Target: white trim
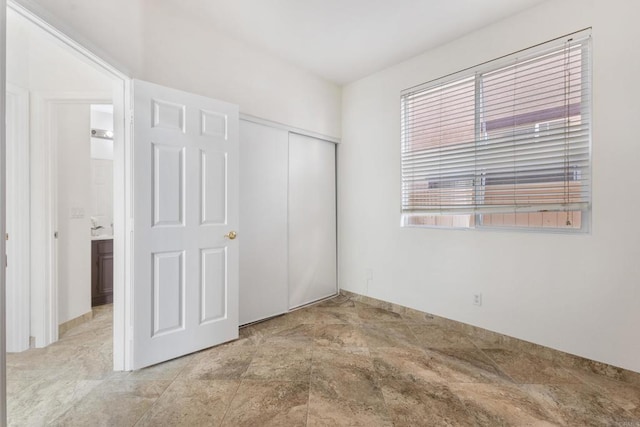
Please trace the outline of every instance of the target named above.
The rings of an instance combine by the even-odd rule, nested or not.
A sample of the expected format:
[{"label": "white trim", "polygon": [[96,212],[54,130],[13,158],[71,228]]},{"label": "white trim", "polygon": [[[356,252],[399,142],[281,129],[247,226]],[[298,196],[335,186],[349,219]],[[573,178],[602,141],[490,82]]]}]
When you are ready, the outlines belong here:
[{"label": "white trim", "polygon": [[240,120],[242,120],[267,126],[272,128],[285,130],[291,133],[297,134],[333,143],[339,144],[342,140],[338,137],[334,137],[303,129],[294,127],[288,125],[254,116],[248,114],[240,113]]},{"label": "white trim", "polygon": [[[35,337],[35,347],[42,347],[58,338],[47,337],[45,332],[48,328],[48,323],[45,319],[50,318],[49,306],[44,296],[49,292],[47,284],[50,279],[49,267],[53,262],[49,259],[51,250],[47,238],[52,233],[49,215],[32,215],[31,220],[31,308],[31,335]],[[51,161],[47,143],[46,152],[37,146],[30,146],[31,156],[30,160],[31,166],[31,209],[35,212],[39,210],[47,213],[51,211],[48,184],[49,169]],[[31,125],[31,144],[42,139],[43,135],[48,133],[45,126],[44,120],[38,120],[39,126],[32,120]],[[31,106],[33,117],[45,117],[46,104],[36,101]],[[41,191],[35,190],[40,182],[43,186]],[[48,320],[56,325],[57,321]]]},{"label": "white trim", "polygon": [[7,136],[6,146],[7,164],[7,189],[6,225],[8,234],[7,249],[6,295],[7,307],[7,352],[20,352],[29,348],[30,326],[29,312],[30,290],[30,206],[29,123],[29,91],[7,83],[7,96],[6,103],[7,123],[11,112],[13,134]]},{"label": "white trim", "polygon": [[[5,269],[0,267],[0,427],[6,426],[7,419],[6,418],[7,407],[6,402],[6,360],[5,309],[6,305],[5,296]],[[4,124],[5,116],[6,52],[6,0],[0,0],[0,123]],[[5,220],[6,204],[4,198],[4,194],[5,182],[4,178],[5,168],[5,132],[0,132],[0,236],[4,235],[5,231]],[[5,243],[4,239],[0,239],[0,264],[5,252]]]},{"label": "white trim", "polygon": [[132,298],[131,298],[133,270],[131,257],[133,253],[133,218],[132,163],[133,157],[132,148],[131,92],[130,94],[131,82],[128,78],[114,83],[113,94],[114,118],[120,118],[114,120],[114,160],[113,164],[114,190],[113,208],[114,242],[113,248],[114,252],[113,324],[113,362],[115,371],[130,370],[132,359],[131,347],[132,333]]}]

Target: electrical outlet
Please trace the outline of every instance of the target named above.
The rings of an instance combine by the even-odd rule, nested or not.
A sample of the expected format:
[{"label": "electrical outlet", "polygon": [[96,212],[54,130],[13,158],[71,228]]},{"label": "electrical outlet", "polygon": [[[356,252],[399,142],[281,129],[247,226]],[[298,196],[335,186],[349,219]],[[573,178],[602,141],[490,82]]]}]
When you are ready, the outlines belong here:
[{"label": "electrical outlet", "polygon": [[473,294],[473,304],[477,306],[482,306],[482,294],[480,293],[476,294]]}]

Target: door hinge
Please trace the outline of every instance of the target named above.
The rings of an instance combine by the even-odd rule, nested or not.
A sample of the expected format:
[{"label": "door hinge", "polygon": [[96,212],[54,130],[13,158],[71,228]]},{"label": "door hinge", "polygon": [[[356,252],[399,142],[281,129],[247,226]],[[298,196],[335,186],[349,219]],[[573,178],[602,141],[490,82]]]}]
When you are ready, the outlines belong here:
[{"label": "door hinge", "polygon": [[8,242],[9,238],[9,233],[6,233],[5,237],[5,241],[6,239]]}]

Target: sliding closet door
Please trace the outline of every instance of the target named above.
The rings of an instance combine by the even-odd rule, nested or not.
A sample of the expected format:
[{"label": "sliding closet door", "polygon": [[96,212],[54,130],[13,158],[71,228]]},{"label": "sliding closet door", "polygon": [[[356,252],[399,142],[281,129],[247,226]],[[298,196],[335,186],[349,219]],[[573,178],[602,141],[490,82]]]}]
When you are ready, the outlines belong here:
[{"label": "sliding closet door", "polygon": [[241,325],[288,312],[287,259],[287,191],[288,169],[288,131],[241,120],[240,125],[240,231],[242,235],[240,246],[240,267],[239,286],[240,290],[239,311],[239,319]]},{"label": "sliding closet door", "polygon": [[289,140],[289,308],[294,308],[336,294],[337,290],[336,267],[336,205],[335,172],[335,144],[297,134],[289,133]]}]

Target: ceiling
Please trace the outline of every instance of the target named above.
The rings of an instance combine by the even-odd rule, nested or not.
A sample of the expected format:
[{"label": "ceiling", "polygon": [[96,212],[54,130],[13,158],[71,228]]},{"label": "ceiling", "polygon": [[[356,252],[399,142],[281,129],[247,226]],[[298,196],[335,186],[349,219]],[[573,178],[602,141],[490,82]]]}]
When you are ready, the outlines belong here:
[{"label": "ceiling", "polygon": [[233,0],[173,0],[176,6],[205,19],[222,32],[258,49],[279,57],[338,84],[348,83],[459,37],[547,0]]}]

